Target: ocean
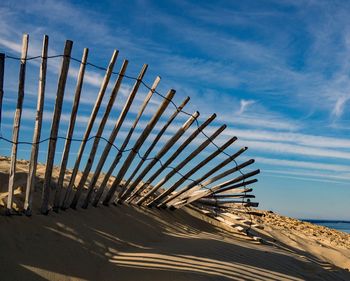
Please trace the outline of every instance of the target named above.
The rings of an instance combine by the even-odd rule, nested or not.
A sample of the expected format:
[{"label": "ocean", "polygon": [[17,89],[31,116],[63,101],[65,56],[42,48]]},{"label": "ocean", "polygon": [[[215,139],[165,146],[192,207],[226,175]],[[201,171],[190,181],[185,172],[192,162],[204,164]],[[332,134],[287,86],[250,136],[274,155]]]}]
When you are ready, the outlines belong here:
[{"label": "ocean", "polygon": [[306,221],[314,224],[323,226],[341,231],[343,232],[350,233],[350,221],[338,220],[322,220],[306,219],[302,219],[302,221]]}]

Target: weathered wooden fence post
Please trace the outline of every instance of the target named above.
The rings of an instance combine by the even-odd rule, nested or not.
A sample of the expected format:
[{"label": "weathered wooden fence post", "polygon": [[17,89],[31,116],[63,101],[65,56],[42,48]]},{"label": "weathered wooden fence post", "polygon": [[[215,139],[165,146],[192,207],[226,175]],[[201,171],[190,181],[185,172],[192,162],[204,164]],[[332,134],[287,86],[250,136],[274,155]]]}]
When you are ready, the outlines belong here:
[{"label": "weathered wooden fence post", "polygon": [[26,187],[26,192],[24,206],[24,210],[26,215],[30,216],[32,212],[32,194],[35,184],[35,180],[40,139],[41,133],[43,113],[45,93],[46,79],[47,64],[48,48],[49,39],[46,34],[43,39],[42,54],[39,77],[38,97],[37,104],[37,108],[35,124],[33,137],[33,141],[31,155],[29,165],[29,169]]},{"label": "weathered wooden fence post", "polygon": [[83,84],[84,77],[87,60],[88,54],[88,49],[84,48],[83,54],[78,76],[75,94],[73,103],[71,113],[70,121],[66,137],[66,140],[62,157],[60,170],[54,200],[53,210],[57,212],[60,206],[61,196],[61,192],[65,175],[69,155],[70,147],[74,130],[77,113],[79,105],[81,92]]},{"label": "weathered wooden fence post", "polygon": [[62,62],[61,71],[58,83],[57,92],[54,111],[52,122],[48,151],[44,181],[42,195],[41,214],[48,214],[49,208],[49,201],[51,185],[53,164],[54,164],[54,159],[57,141],[57,138],[60,120],[65,89],[66,82],[69,68],[71,51],[72,50],[73,42],[67,39],[64,50],[64,54]]},{"label": "weathered wooden fence post", "polygon": [[28,48],[29,35],[24,33],[22,40],[22,47],[20,67],[19,78],[19,83],[17,105],[14,120],[13,129],[12,144],[11,161],[10,165],[9,178],[8,193],[6,214],[11,214],[12,208],[13,197],[14,189],[14,184],[16,169],[17,154],[20,125],[24,95],[26,65],[26,63]]}]

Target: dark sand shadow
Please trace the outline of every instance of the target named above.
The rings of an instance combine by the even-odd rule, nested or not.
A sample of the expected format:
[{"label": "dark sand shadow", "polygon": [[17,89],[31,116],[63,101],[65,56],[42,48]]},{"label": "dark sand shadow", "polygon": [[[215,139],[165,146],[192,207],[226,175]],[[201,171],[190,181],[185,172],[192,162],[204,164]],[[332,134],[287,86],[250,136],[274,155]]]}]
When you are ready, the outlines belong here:
[{"label": "dark sand shadow", "polygon": [[184,210],[173,212],[158,210],[139,209],[125,205],[117,206],[72,210],[46,216],[36,215],[32,217],[0,217],[1,261],[0,268],[1,280],[23,280],[23,276],[28,280],[47,280],[51,276],[63,281],[65,275],[86,280],[238,280],[310,280],[342,280],[340,273],[327,271],[320,266],[296,255],[292,255],[270,246],[256,244],[244,238],[235,238],[229,233],[193,216]]}]

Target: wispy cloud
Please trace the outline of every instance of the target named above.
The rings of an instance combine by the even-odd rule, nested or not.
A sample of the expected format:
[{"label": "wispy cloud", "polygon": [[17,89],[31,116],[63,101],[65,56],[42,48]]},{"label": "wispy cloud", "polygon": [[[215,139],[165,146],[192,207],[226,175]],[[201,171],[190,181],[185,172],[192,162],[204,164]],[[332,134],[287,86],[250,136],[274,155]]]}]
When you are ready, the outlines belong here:
[{"label": "wispy cloud", "polygon": [[[209,134],[222,123],[230,125],[217,140],[218,145],[236,134],[240,140],[231,149],[249,145],[248,153],[256,159],[257,166],[262,168],[262,177],[268,181],[270,176],[317,181],[346,183],[349,179],[350,142],[348,138],[350,87],[350,28],[347,12],[350,8],[349,3],[334,3],[322,1],[284,1],[270,1],[257,5],[234,1],[214,4],[205,1],[199,5],[190,1],[174,1],[171,13],[164,4],[151,1],[140,1],[130,9],[129,3],[102,2],[94,8],[73,1],[37,1],[31,4],[20,0],[15,3],[8,1],[0,6],[0,46],[7,52],[20,54],[21,31],[30,33],[30,55],[39,55],[41,47],[41,36],[46,33],[50,35],[50,54],[61,54],[65,38],[72,39],[74,43],[73,56],[79,58],[84,47],[90,47],[89,61],[102,66],[107,65],[114,48],[121,50],[115,71],[124,57],[130,58],[128,74],[137,76],[140,66],[145,62],[151,64],[145,79],[149,85],[157,74],[163,75],[159,90],[163,95],[170,87],[178,90],[174,102],[178,105],[185,96],[191,96],[191,103],[184,109],[190,113],[200,110],[200,123],[214,111],[218,115],[213,125],[204,131]],[[103,76],[103,71],[88,67],[77,122],[77,132],[82,135]],[[63,130],[67,124],[79,65],[72,62],[69,74],[70,82],[62,115]],[[108,137],[134,81],[123,84],[104,133]],[[60,64],[58,59],[49,61],[49,72],[55,79],[49,82],[46,101],[52,108]],[[147,91],[142,88],[119,135],[118,142],[126,135],[134,117]],[[134,141],[162,100],[155,97],[151,101],[130,143]],[[15,96],[6,91],[4,118],[11,128]],[[35,120],[35,103],[34,98],[23,110],[24,127]],[[188,116],[181,113],[167,133],[163,142],[171,136]],[[26,97],[36,97],[37,84],[26,88]],[[45,111],[45,122],[49,124],[52,113],[49,106]],[[112,77],[102,108],[106,106],[106,100],[116,77]],[[190,149],[202,142],[204,138],[197,138]],[[30,62],[33,66],[38,67],[38,62]],[[175,109],[170,106],[167,115]],[[164,124],[163,118],[158,127]],[[208,156],[209,149],[203,152]],[[10,87],[15,88],[17,81]],[[156,135],[153,131],[150,139]],[[100,113],[96,121],[100,121]]]},{"label": "wispy cloud", "polygon": [[237,113],[237,115],[240,115],[244,113],[248,107],[256,102],[257,101],[251,100],[246,100],[242,99],[240,102],[240,107]]}]

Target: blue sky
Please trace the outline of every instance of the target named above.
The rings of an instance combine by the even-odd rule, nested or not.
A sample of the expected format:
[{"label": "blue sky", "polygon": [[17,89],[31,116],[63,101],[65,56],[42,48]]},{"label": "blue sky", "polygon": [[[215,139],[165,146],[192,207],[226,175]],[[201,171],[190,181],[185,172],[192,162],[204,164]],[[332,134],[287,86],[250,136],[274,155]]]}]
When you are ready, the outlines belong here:
[{"label": "blue sky", "polygon": [[[218,115],[215,126],[226,123],[228,127],[219,143],[236,134],[240,140],[231,148],[231,153],[245,145],[250,148],[239,161],[256,158],[254,167],[263,170],[253,191],[263,209],[269,209],[294,217],[312,218],[349,219],[350,175],[350,26],[348,19],[350,1],[222,1],[116,1],[2,1],[0,5],[0,50],[8,54],[19,55],[22,33],[30,33],[29,56],[40,54],[42,36],[47,33],[50,38],[49,55],[62,53],[64,42],[68,38],[74,41],[73,56],[80,59],[84,46],[90,49],[89,61],[106,66],[114,49],[118,49],[121,53],[115,70],[119,69],[122,57],[131,61],[127,73],[136,77],[143,63],[150,64],[145,80],[150,85],[157,74],[162,77],[159,89],[164,94],[170,87],[177,90],[176,100],[178,104],[187,96],[191,96],[191,103],[185,110],[192,112],[199,109],[202,121],[215,111]],[[31,140],[36,104],[38,62],[32,61],[28,66],[21,140]],[[2,134],[10,138],[17,92],[18,64],[14,61],[7,61]],[[82,136],[103,75],[100,71],[91,68],[87,71],[75,136]],[[45,109],[43,137],[48,136],[60,60],[52,59],[49,64],[50,74],[48,81]],[[73,95],[76,76],[79,64],[72,62],[65,99],[60,135],[65,135]],[[139,132],[161,100],[154,97],[138,128]],[[122,101],[118,101],[105,131],[107,138],[122,105]],[[122,88],[120,99],[125,98],[132,85],[132,80],[127,82]],[[18,158],[29,158],[30,146],[22,146]],[[63,143],[58,143],[55,163],[59,164]],[[2,142],[0,154],[10,154],[10,147]],[[74,144],[69,162],[72,167],[78,145]],[[42,145],[39,159],[45,163],[45,145]],[[185,121],[186,117],[181,115],[171,130]],[[146,89],[142,89],[137,102],[141,102]],[[130,116],[138,111],[136,102]],[[119,136],[127,135],[127,125]]]}]

